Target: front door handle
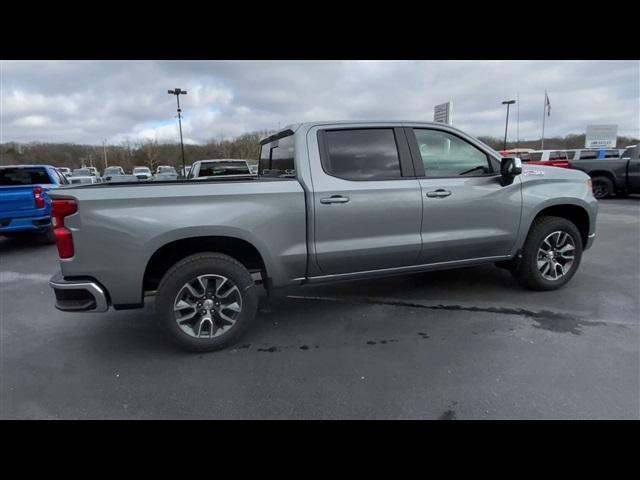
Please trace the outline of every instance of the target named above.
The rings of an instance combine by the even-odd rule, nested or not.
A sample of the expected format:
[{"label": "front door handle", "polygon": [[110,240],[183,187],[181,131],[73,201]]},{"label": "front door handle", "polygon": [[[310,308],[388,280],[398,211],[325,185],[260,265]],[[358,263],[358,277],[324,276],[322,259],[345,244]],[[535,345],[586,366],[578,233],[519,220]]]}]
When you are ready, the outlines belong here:
[{"label": "front door handle", "polygon": [[333,195],[333,196],[320,199],[320,203],[324,204],[341,203],[346,203],[349,201],[349,197],[344,196],[340,195]]},{"label": "front door handle", "polygon": [[452,192],[444,189],[438,189],[434,191],[427,192],[426,196],[430,198],[443,198],[451,195]]}]

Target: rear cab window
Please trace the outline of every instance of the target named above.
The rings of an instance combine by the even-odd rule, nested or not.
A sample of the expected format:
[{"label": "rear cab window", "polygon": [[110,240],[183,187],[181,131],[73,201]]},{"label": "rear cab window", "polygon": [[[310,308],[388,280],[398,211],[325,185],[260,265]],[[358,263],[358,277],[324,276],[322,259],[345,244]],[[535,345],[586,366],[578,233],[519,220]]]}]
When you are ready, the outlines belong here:
[{"label": "rear cab window", "polygon": [[0,186],[16,186],[23,185],[46,184],[51,184],[52,182],[46,168],[40,167],[28,167],[24,168],[4,167],[0,169]]},{"label": "rear cab window", "polygon": [[228,161],[221,161],[217,162],[202,162],[198,175],[200,177],[232,175],[244,175],[251,174],[246,162]]},{"label": "rear cab window", "polygon": [[567,155],[565,151],[552,151],[549,156],[549,160],[551,161],[558,160],[567,160]]},{"label": "rear cab window", "polygon": [[262,144],[261,146],[258,167],[258,175],[262,176],[287,178],[288,177],[295,177],[295,161],[294,138],[293,133],[291,134]]}]

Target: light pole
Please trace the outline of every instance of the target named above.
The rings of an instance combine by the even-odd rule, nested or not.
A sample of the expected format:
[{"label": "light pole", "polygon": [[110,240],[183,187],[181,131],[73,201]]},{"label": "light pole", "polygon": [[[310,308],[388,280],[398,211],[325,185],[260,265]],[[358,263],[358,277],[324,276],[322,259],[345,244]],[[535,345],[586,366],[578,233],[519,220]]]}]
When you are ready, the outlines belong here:
[{"label": "light pole", "polygon": [[511,104],[515,104],[517,100],[508,100],[502,102],[503,105],[507,104],[506,122],[505,129],[505,133],[503,150],[506,150],[507,136],[508,127],[509,115],[509,108]]},{"label": "light pole", "polygon": [[179,127],[181,144],[182,158],[183,168],[182,172],[186,177],[186,166],[184,150],[183,137],[181,123],[181,110],[179,100],[179,95],[186,95],[187,91],[179,89],[181,88],[176,88],[173,90],[168,90],[168,94],[172,94],[176,96],[177,102],[177,108],[179,123]]}]

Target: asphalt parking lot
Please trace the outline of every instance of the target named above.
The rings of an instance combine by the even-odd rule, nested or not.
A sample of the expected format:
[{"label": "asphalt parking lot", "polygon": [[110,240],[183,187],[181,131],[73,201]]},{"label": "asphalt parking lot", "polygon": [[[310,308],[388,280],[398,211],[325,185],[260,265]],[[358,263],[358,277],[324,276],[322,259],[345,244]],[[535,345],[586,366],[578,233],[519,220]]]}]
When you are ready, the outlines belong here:
[{"label": "asphalt parking lot", "polygon": [[277,298],[261,310],[252,329],[234,349],[208,354],[187,354],[175,349],[155,326],[152,309],[89,314],[66,314],[55,310],[47,279],[58,269],[55,247],[0,238],[0,419],[224,419],[607,419],[640,418],[640,197],[600,201],[597,242],[585,254],[579,272],[565,288],[552,292],[532,292],[521,289],[506,271],[489,266],[297,289]]}]

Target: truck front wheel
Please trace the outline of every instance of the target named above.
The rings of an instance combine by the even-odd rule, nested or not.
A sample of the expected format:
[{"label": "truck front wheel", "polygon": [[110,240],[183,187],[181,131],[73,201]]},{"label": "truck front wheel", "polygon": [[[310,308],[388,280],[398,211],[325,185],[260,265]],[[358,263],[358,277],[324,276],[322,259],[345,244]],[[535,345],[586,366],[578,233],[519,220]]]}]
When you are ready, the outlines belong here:
[{"label": "truck front wheel", "polygon": [[614,187],[613,182],[609,178],[602,176],[592,177],[592,186],[593,194],[596,199],[602,199],[610,197],[614,192]]},{"label": "truck front wheel", "polygon": [[532,225],[522,251],[522,257],[518,263],[518,267],[511,272],[521,284],[527,288],[534,290],[556,290],[568,282],[576,272],[580,263],[583,249],[580,233],[576,226],[565,218],[546,216],[536,219]]},{"label": "truck front wheel", "polygon": [[156,294],[156,310],[158,314],[158,320],[173,342],[183,349],[194,352],[202,352],[219,350],[237,342],[256,315],[258,300],[257,288],[250,274],[244,266],[231,257],[216,253],[198,253],[185,258],[170,268],[161,281]]}]

